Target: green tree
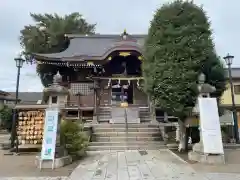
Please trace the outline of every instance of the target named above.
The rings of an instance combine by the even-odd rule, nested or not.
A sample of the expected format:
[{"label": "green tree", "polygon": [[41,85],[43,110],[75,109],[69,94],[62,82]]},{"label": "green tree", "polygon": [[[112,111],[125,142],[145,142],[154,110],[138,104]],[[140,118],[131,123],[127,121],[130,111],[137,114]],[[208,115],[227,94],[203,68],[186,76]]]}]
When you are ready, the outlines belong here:
[{"label": "green tree", "polygon": [[[95,24],[89,24],[79,13],[75,12],[68,15],[62,16],[57,15],[59,14],[30,14],[30,15],[34,21],[34,25],[27,25],[21,30],[20,43],[24,49],[24,53],[28,59],[32,59],[28,55],[32,53],[53,53],[60,52],[64,50],[68,47],[69,43],[68,39],[65,36],[65,34],[93,34],[95,31]],[[46,86],[52,82],[52,75],[57,71],[56,66],[49,65],[43,64],[37,64],[37,72],[41,80],[43,85]]]},{"label": "green tree", "polygon": [[0,109],[0,115],[1,123],[2,123],[1,125],[2,127],[10,132],[12,127],[12,114],[13,116],[12,111],[12,109],[5,105]]},{"label": "green tree", "polygon": [[197,99],[198,94],[197,85],[198,76],[202,71],[206,76],[206,82],[216,87],[217,91],[212,95],[219,98],[225,89],[225,75],[223,66],[215,51],[210,24],[206,15],[202,8],[197,6],[192,2],[187,2],[178,0],[171,3],[166,4],[157,10],[151,23],[145,45],[145,60],[143,66],[144,75],[146,80],[145,83],[145,91],[150,94],[157,106],[161,108],[170,114],[179,118],[182,131],[184,131],[183,122],[191,113]]}]

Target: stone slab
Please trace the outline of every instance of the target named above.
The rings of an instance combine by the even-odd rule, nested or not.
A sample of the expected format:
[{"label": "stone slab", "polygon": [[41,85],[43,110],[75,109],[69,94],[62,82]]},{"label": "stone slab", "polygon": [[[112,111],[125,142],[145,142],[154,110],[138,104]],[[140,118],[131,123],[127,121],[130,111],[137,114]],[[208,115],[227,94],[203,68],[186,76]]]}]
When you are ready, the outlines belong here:
[{"label": "stone slab", "polygon": [[[54,162],[54,169],[57,168],[59,168],[72,163],[72,157],[70,156],[63,156],[65,157],[56,158]],[[46,160],[42,161],[42,163],[41,168],[44,169],[52,169],[52,165],[53,161],[49,160]],[[40,168],[40,164],[41,160],[40,156],[36,156],[35,161],[35,166],[38,168]]]},{"label": "stone slab", "polygon": [[[189,165],[181,161],[177,158],[168,150],[146,150],[147,153],[142,154],[135,150],[127,150],[123,151],[97,152],[98,156],[92,160],[81,161],[79,165],[73,172],[70,176],[70,180],[121,180],[119,179],[128,180],[171,180],[175,179],[182,180],[217,180],[215,175],[207,176],[204,174],[198,173]],[[233,180],[238,180],[236,179],[230,179]]]}]

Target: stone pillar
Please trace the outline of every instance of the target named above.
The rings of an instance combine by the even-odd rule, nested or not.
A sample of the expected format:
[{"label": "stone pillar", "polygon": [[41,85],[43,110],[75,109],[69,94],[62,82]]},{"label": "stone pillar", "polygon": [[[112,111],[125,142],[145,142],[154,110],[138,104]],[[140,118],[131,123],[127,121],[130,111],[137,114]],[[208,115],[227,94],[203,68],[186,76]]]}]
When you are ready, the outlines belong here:
[{"label": "stone pillar", "polygon": [[158,124],[158,121],[156,119],[156,115],[155,102],[153,99],[151,102],[150,100],[151,104],[151,108],[152,110],[151,115],[151,119],[152,119],[151,123],[156,124]]}]

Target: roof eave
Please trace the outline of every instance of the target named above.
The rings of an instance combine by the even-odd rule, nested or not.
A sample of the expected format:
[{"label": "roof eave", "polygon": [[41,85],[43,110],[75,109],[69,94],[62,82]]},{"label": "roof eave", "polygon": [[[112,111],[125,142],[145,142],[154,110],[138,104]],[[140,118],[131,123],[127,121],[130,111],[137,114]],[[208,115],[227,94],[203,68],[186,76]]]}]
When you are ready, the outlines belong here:
[{"label": "roof eave", "polygon": [[5,91],[0,90],[0,94],[4,96],[7,96],[11,94]]},{"label": "roof eave", "polygon": [[49,55],[47,54],[33,53],[32,54],[34,58],[34,59],[38,60],[42,60],[55,61],[61,61],[62,59],[63,58],[55,57],[49,57]]}]

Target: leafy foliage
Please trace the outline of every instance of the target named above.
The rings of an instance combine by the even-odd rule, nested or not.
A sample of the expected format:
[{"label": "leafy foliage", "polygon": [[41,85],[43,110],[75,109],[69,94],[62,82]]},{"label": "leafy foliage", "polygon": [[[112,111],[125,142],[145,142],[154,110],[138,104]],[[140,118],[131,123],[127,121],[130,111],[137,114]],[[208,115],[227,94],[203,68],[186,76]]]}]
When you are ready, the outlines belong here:
[{"label": "leafy foliage", "polygon": [[13,116],[12,111],[12,109],[5,105],[4,104],[3,108],[0,109],[0,119],[2,120],[2,124],[0,125],[2,125],[5,130],[6,128],[9,132],[11,131],[12,123],[12,114]]},{"label": "leafy foliage", "polygon": [[[76,12],[62,17],[57,14],[30,14],[35,23],[34,25],[27,25],[21,30],[20,43],[24,49],[24,53],[28,59],[32,57],[27,56],[31,53],[55,53],[60,52],[66,49],[69,44],[69,40],[65,36],[65,34],[93,34],[95,31],[95,24],[91,24],[87,23],[85,19],[78,13]],[[43,64],[38,64],[37,67],[37,72],[41,80],[43,85],[46,86],[52,82],[52,75],[59,70],[56,66],[49,65]]]},{"label": "leafy foliage", "polygon": [[63,120],[61,124],[60,134],[61,144],[63,144],[67,150],[69,154],[69,155],[73,155],[78,156],[79,154],[79,152],[85,152],[86,149],[88,145],[88,138],[86,134],[83,130],[83,127],[75,122],[68,120]]},{"label": "leafy foliage", "polygon": [[206,82],[215,86],[217,90],[213,95],[219,98],[225,89],[225,76],[223,66],[216,54],[215,49],[211,35],[212,35],[209,22],[203,10],[192,2],[178,1],[166,4],[157,10],[151,23],[145,45],[145,60],[143,66],[144,75],[146,80],[145,83],[145,91],[150,94],[155,101],[157,105],[168,113],[180,118],[182,120],[191,113],[193,107],[194,107],[198,94],[197,86],[198,76],[202,71],[206,76]]}]

